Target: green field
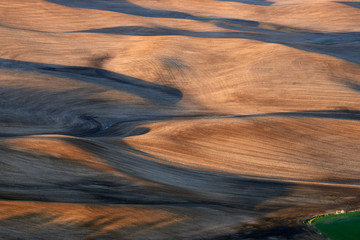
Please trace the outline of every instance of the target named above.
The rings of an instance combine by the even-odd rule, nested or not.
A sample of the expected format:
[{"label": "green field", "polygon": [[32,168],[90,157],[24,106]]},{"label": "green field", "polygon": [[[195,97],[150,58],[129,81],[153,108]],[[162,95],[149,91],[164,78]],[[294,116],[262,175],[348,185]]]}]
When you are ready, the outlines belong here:
[{"label": "green field", "polygon": [[349,213],[338,214],[319,216],[309,220],[308,223],[314,226],[323,233],[327,236],[334,240],[360,240],[360,212],[347,212]]}]

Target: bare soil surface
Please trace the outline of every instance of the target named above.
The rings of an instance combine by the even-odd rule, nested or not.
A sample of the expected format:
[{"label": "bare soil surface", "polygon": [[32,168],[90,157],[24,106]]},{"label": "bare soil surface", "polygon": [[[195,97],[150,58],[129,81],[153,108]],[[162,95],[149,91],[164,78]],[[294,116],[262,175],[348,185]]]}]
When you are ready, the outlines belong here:
[{"label": "bare soil surface", "polygon": [[115,0],[111,1],[95,0],[77,1],[61,0],[0,1],[0,239],[115,239],[158,240],[179,239],[208,240],[245,239],[278,240],[288,239],[315,240],[321,238],[305,226],[302,221],[313,216],[342,209],[359,209],[360,133],[360,18],[358,1],[308,0],[178,0]]}]

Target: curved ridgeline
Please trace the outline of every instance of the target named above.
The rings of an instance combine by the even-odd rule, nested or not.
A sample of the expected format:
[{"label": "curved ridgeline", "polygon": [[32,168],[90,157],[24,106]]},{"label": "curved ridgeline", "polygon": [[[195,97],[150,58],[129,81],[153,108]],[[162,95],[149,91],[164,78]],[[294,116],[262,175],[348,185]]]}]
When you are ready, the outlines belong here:
[{"label": "curved ridgeline", "polygon": [[360,72],[360,17],[358,4],[353,1],[244,0],[158,1],[127,0],[105,1],[35,0],[31,1],[5,0],[0,3],[0,239],[154,239],[158,240],[177,239],[297,239],[306,240],[322,238],[302,224],[303,219],[329,211],[359,209]]}]

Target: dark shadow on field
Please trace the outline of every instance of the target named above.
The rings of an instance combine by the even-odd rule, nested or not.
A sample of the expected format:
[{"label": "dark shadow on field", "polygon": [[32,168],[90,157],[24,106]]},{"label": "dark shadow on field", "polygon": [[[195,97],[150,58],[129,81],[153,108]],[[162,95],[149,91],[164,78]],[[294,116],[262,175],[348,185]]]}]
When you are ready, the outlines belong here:
[{"label": "dark shadow on field", "polygon": [[[213,199],[213,201],[233,207],[244,209],[251,209],[266,199],[271,199],[286,194],[291,184],[283,183],[271,180],[259,179],[239,176],[223,173],[183,167],[161,162],[161,159],[154,161],[157,157],[132,148],[122,143],[124,157],[120,159],[109,159],[108,163],[115,167],[121,167],[122,170],[133,176],[137,176],[149,180],[171,187],[182,189],[203,196],[208,200]],[[107,156],[112,153],[108,153]]]},{"label": "dark shadow on field", "polygon": [[360,92],[360,84],[355,82],[348,79],[347,79],[340,78],[336,81],[344,85],[348,88],[358,92]]},{"label": "dark shadow on field", "polygon": [[[260,24],[259,22],[240,19],[222,18],[197,16],[181,12],[151,9],[144,8],[138,5],[123,0],[115,1],[101,1],[97,0],[81,1],[59,0],[47,0],[50,2],[61,4],[66,6],[111,11],[145,17],[186,19],[204,22],[206,22],[225,29],[237,30],[239,32],[195,32],[191,31],[167,28],[147,28],[134,26],[132,27],[124,27],[86,30],[83,32],[88,32],[142,36],[151,36],[174,35],[204,38],[242,38],[255,40],[272,43],[276,43],[303,50],[315,52],[337,57],[353,62],[360,63],[360,32],[334,33],[311,32],[293,28],[264,23]],[[267,4],[272,2],[257,0],[256,1],[244,0],[243,2],[254,4]]]},{"label": "dark shadow on field", "polygon": [[[48,0],[46,1],[71,7],[93,9],[116,12],[126,14],[144,17],[161,18],[187,19],[200,21],[221,20],[232,20],[237,21],[237,19],[216,18],[208,17],[205,18],[182,12],[174,11],[153,9],[145,8],[133,3],[129,2],[125,0],[109,1],[91,0],[84,1],[58,0]],[[253,0],[255,1],[247,0],[243,0],[247,2],[262,3],[266,3],[266,0]]]},{"label": "dark shadow on field", "polygon": [[351,82],[347,82],[346,84],[349,88],[354,90],[360,92],[360,84],[358,84]]},{"label": "dark shadow on field", "polygon": [[[69,143],[97,156],[106,164],[117,171],[132,178],[120,176],[94,168],[73,160],[13,149],[0,144],[0,199],[5,200],[53,202],[88,204],[113,204],[159,208],[176,207],[178,211],[196,219],[199,225],[208,222],[207,212],[216,211],[217,217],[221,214],[237,217],[256,216],[262,217],[267,213],[273,212],[293,206],[309,198],[316,198],[313,193],[308,194],[307,189],[312,190],[319,194],[329,195],[335,193],[331,188],[327,193],[323,193],[324,187],[303,186],[304,190],[308,195],[298,195],[279,204],[268,204],[274,199],[291,196],[298,185],[265,178],[240,176],[223,173],[173,165],[165,162],[160,158],[140,151],[133,148],[121,141],[121,136],[105,136],[101,138],[92,138],[91,134],[86,138],[76,139],[70,138],[60,138]],[[269,228],[264,227],[250,231],[240,231],[235,234],[220,236],[212,239],[264,239],[268,237],[287,236],[291,239],[303,239],[297,236],[302,234],[301,229],[290,227],[277,226]],[[314,111],[315,112],[303,112],[302,116],[309,117],[328,115],[326,113]],[[352,115],[360,112],[341,111],[337,114]],[[340,196],[352,195],[339,188]],[[139,183],[136,179],[155,184],[155,185]],[[89,121],[96,119],[89,116],[83,116]],[[24,218],[36,223],[39,219]],[[195,211],[199,211],[203,211],[203,215],[198,216]],[[301,116],[301,112],[295,113],[295,117]],[[330,117],[334,117],[333,112],[329,111]],[[123,125],[119,128],[128,128]],[[99,132],[93,134],[99,136]],[[207,239],[205,235],[201,239]],[[17,218],[22,219],[22,215]]]},{"label": "dark shadow on field", "polygon": [[13,60],[4,59],[0,59],[0,69],[18,69],[24,71],[34,71],[53,76],[67,78],[90,83],[111,88],[138,96],[158,104],[169,105],[174,105],[182,99],[182,92],[178,89],[149,82],[136,78],[122,74],[109,71],[98,68],[70,66],[38,63]]},{"label": "dark shadow on field", "polygon": [[246,115],[229,117],[232,118],[256,117],[285,117],[306,118],[315,118],[334,119],[345,120],[360,121],[360,111],[356,110],[320,110],[316,111],[306,111],[288,112],[284,112],[268,113],[262,114]]},{"label": "dark shadow on field", "polygon": [[92,95],[98,91],[92,92],[85,89],[78,89],[70,91],[54,91],[50,90],[16,87],[0,87],[0,137],[23,136],[37,134],[65,134],[74,135],[86,133],[94,133],[101,130],[101,124],[93,119],[86,116],[90,113],[100,111],[109,107],[112,103],[106,100],[92,97]]},{"label": "dark shadow on field", "polygon": [[[250,229],[233,234],[230,234],[222,236],[211,238],[204,238],[204,240],[228,240],[251,239],[304,239],[305,236],[306,238],[306,230],[304,230],[305,226],[303,227],[298,226],[294,227],[284,225],[286,226],[280,226],[269,228],[262,228]],[[321,239],[323,238],[318,238]]]},{"label": "dark shadow on field", "polygon": [[[247,177],[171,165],[152,160],[156,157],[132,148],[126,144],[118,142],[113,146],[90,140],[80,139],[64,139],[68,142],[99,156],[111,167],[134,178],[158,184],[156,186],[137,183],[131,179],[125,178],[94,169],[68,159],[63,159],[10,149],[0,145],[0,153],[3,157],[0,161],[0,199],[7,200],[75,203],[84,204],[114,204],[156,208],[177,208],[179,212],[196,219],[197,223],[201,224],[209,221],[205,213],[215,211],[218,217],[222,214],[236,218],[240,216],[256,216],[263,217],[266,213],[275,212],[299,204],[303,201],[315,200],[314,204],[322,205],[320,209],[325,209],[332,205],[315,202],[318,196],[327,196],[333,194],[341,196],[348,196],[359,195],[349,189],[345,190],[340,187],[327,189],[322,186],[301,185],[303,193],[293,195],[300,185],[272,180]],[[240,231],[234,234],[226,234],[211,238],[203,235],[201,239],[215,240],[230,239],[265,239],[269,237],[287,237],[291,239],[303,239],[305,232],[297,226],[286,226],[288,222],[282,222],[283,217],[274,224],[254,227]],[[285,197],[278,205],[270,200]],[[306,211],[311,212],[315,207],[311,205]],[[294,219],[298,216],[288,215],[287,218]],[[203,211],[203,215],[197,215],[198,211]],[[195,235],[193,239],[198,239],[199,235]],[[25,216],[16,216],[21,219]],[[30,221],[40,221],[35,219]]]},{"label": "dark shadow on field", "polygon": [[[51,202],[114,204],[169,205],[196,207],[207,207],[216,208],[221,207],[251,210],[256,206],[264,201],[286,195],[291,188],[291,184],[271,180],[250,178],[227,174],[181,167],[158,162],[147,158],[151,156],[142,153],[122,143],[110,148],[105,145],[95,143],[89,140],[63,138],[63,140],[101,157],[105,163],[120,172],[126,174],[129,178],[111,174],[100,169],[93,168],[73,160],[53,157],[35,153],[11,149],[0,145],[0,152],[4,157],[0,162],[3,167],[0,170],[0,198],[8,200],[33,200]],[[132,179],[139,179],[157,184],[156,186],[138,183]]]},{"label": "dark shadow on field", "polygon": [[247,4],[254,5],[265,6],[269,6],[273,4],[274,4],[274,2],[266,0],[217,0],[220,1],[224,1],[235,2]]},{"label": "dark shadow on field", "polygon": [[144,8],[140,6],[125,0],[115,0],[117,1],[111,0],[109,1],[91,0],[84,1],[80,0],[46,0],[50,2],[63,5],[71,7],[93,9],[116,12],[132,15],[146,17],[167,18],[188,19],[192,19],[194,16],[190,14],[175,11],[171,11],[152,9]]},{"label": "dark shadow on field", "polygon": [[[150,108],[146,114],[142,107],[138,112],[136,106],[122,104],[126,107],[118,108],[118,102],[114,102],[104,99],[92,96],[100,91],[84,89],[77,89],[69,91],[58,91],[28,88],[10,87],[0,87],[0,138],[28,136],[28,135],[57,134],[67,135],[81,137],[91,136],[92,137],[123,137],[139,135],[147,133],[150,129],[137,126],[137,121],[150,120],[155,117],[146,117],[147,114],[152,113],[156,115]],[[97,117],[97,115],[107,109],[115,109],[122,111],[115,119]]]},{"label": "dark shadow on field", "polygon": [[255,21],[251,21],[238,19],[226,18],[209,17],[197,16],[182,12],[152,9],[144,8],[140,6],[125,0],[111,1],[105,1],[107,2],[96,0],[81,1],[59,0],[47,0],[47,1],[67,6],[81,8],[94,9],[117,12],[127,14],[144,17],[161,18],[187,19],[192,20],[206,22],[214,21],[215,20],[232,22],[240,24],[249,25],[254,26],[252,25],[259,24]]},{"label": "dark shadow on field", "polygon": [[344,59],[353,62],[360,63],[360,32],[329,33],[315,32],[305,32],[302,30],[279,26],[263,24],[259,25],[255,22],[250,22],[238,23],[234,21],[226,21],[214,20],[213,24],[220,27],[234,31],[225,31],[219,32],[215,31],[203,32],[199,32],[173,28],[154,26],[156,27],[130,26],[122,26],[109,28],[95,29],[91,29],[77,32],[84,32],[123,35],[138,36],[181,36],[201,38],[231,38],[248,39],[271,43],[280,44],[298,49],[307,51],[320,53]]},{"label": "dark shadow on field", "polygon": [[337,1],[337,3],[345,4],[346,5],[357,8],[360,8],[360,2],[347,2]]}]

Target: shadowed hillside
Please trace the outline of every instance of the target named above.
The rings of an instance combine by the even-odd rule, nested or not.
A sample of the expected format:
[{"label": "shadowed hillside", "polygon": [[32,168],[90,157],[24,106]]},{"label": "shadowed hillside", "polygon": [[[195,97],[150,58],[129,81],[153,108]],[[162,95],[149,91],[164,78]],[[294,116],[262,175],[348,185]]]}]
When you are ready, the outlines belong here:
[{"label": "shadowed hillside", "polygon": [[301,223],[304,219],[340,209],[359,209],[360,139],[360,16],[358,1],[240,0],[202,0],[196,1],[144,0],[35,0],[27,1],[0,1],[0,239],[151,239],[156,240],[179,239],[203,240],[250,239],[290,239],[313,240],[321,238]]}]

